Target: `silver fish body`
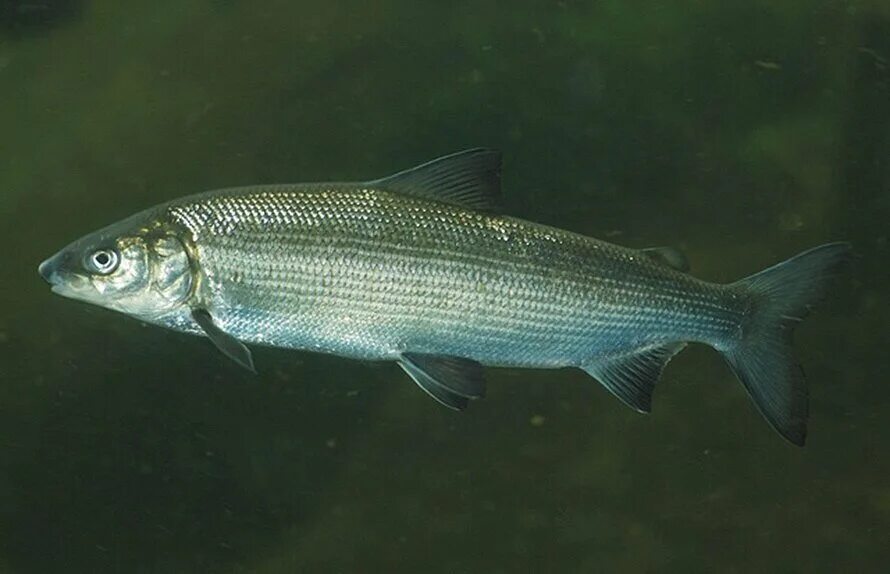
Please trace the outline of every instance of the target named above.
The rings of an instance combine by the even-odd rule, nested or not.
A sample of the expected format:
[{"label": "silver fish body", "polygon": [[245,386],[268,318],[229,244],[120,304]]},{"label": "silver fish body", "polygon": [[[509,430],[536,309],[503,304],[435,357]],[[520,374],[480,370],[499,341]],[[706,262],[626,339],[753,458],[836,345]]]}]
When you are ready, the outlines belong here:
[{"label": "silver fish body", "polygon": [[790,330],[822,293],[825,282],[849,256],[848,244],[827,244],[739,282],[723,285],[698,280],[658,253],[622,247],[566,231],[502,215],[496,208],[501,156],[489,150],[467,150],[377,181],[259,186],[205,192],[160,205],[76,241],[42,264],[40,271],[58,293],[108,307],[172,329],[208,336],[227,354],[251,369],[254,364],[244,343],[313,350],[362,359],[397,361],[424,390],[448,407],[461,408],[484,392],[480,365],[551,368],[570,366],[583,368],[627,404],[642,412],[649,411],[652,391],[664,365],[688,342],[702,342],[721,351],[768,421],[788,440],[803,445],[807,412],[806,387],[790,352]]},{"label": "silver fish body", "polygon": [[640,252],[538,224],[355,184],[243,188],[178,202],[166,207],[160,215],[191,241],[202,280],[198,296],[223,329],[245,342],[329,352],[364,359],[396,359],[405,351],[465,357],[496,366],[551,367],[587,365],[601,357],[680,340],[720,344],[737,333],[746,302],[739,290],[700,281],[659,263]]}]

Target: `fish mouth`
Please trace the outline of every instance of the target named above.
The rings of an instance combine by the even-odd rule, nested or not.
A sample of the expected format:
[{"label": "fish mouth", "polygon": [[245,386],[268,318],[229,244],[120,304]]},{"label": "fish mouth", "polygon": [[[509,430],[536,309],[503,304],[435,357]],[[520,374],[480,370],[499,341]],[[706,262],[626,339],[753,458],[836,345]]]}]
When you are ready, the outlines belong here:
[{"label": "fish mouth", "polygon": [[43,261],[38,267],[38,272],[43,279],[49,284],[55,288],[59,283],[59,270],[61,262],[61,254],[56,254],[51,257]]},{"label": "fish mouth", "polygon": [[65,270],[64,266],[67,258],[64,252],[60,252],[42,262],[38,267],[38,272],[43,279],[51,286],[51,291],[56,294],[66,297],[73,298],[80,298],[78,292],[84,288],[87,282],[85,278],[76,274]]},{"label": "fish mouth", "polygon": [[45,281],[51,285],[53,284],[55,269],[53,270],[52,257],[41,263],[37,270],[37,271],[43,279]]},{"label": "fish mouth", "polygon": [[91,292],[87,288],[88,284],[87,280],[82,277],[75,275],[70,276],[61,274],[57,272],[48,279],[51,288],[51,292],[58,295],[66,298],[85,301],[99,304],[94,299]]},{"label": "fish mouth", "polygon": [[66,288],[64,285],[58,284],[51,284],[51,292],[65,297],[73,297],[71,290]]}]

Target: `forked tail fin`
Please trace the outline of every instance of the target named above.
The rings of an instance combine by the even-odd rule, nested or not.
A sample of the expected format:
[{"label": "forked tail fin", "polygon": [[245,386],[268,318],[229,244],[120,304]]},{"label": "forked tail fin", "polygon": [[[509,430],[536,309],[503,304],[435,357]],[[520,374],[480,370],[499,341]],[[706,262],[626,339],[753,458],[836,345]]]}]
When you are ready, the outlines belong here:
[{"label": "forked tail fin", "polygon": [[752,296],[750,313],[743,325],[740,338],[724,352],[724,356],[768,422],[785,438],[797,446],[804,446],[808,411],[808,394],[802,370],[792,355],[791,340],[793,329],[822,297],[829,279],[838,273],[842,265],[850,259],[851,247],[848,243],[831,243],[814,248],[733,284],[748,291]]}]

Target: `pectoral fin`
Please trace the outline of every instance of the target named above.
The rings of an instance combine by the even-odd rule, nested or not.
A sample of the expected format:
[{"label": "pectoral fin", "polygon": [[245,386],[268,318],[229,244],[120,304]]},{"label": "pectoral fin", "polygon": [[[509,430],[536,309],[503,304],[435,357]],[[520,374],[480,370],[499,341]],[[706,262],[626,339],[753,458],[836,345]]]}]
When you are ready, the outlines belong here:
[{"label": "pectoral fin", "polygon": [[256,372],[250,350],[241,342],[237,339],[221,329],[215,324],[211,315],[205,308],[192,309],[192,318],[201,328],[218,349],[230,358],[240,365],[255,373]]},{"label": "pectoral fin", "polygon": [[478,362],[458,357],[405,353],[398,363],[422,389],[443,405],[456,410],[464,410],[470,398],[481,398],[486,393],[482,367]]}]

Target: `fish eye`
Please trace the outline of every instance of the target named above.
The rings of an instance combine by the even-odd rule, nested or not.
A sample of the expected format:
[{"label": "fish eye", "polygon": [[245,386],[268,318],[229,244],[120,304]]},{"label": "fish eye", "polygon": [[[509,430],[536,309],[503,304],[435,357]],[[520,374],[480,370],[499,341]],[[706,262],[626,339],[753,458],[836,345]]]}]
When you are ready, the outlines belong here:
[{"label": "fish eye", "polygon": [[119,256],[117,251],[109,249],[100,249],[90,254],[86,261],[86,266],[89,270],[103,275],[111,273],[116,269],[119,263]]}]

